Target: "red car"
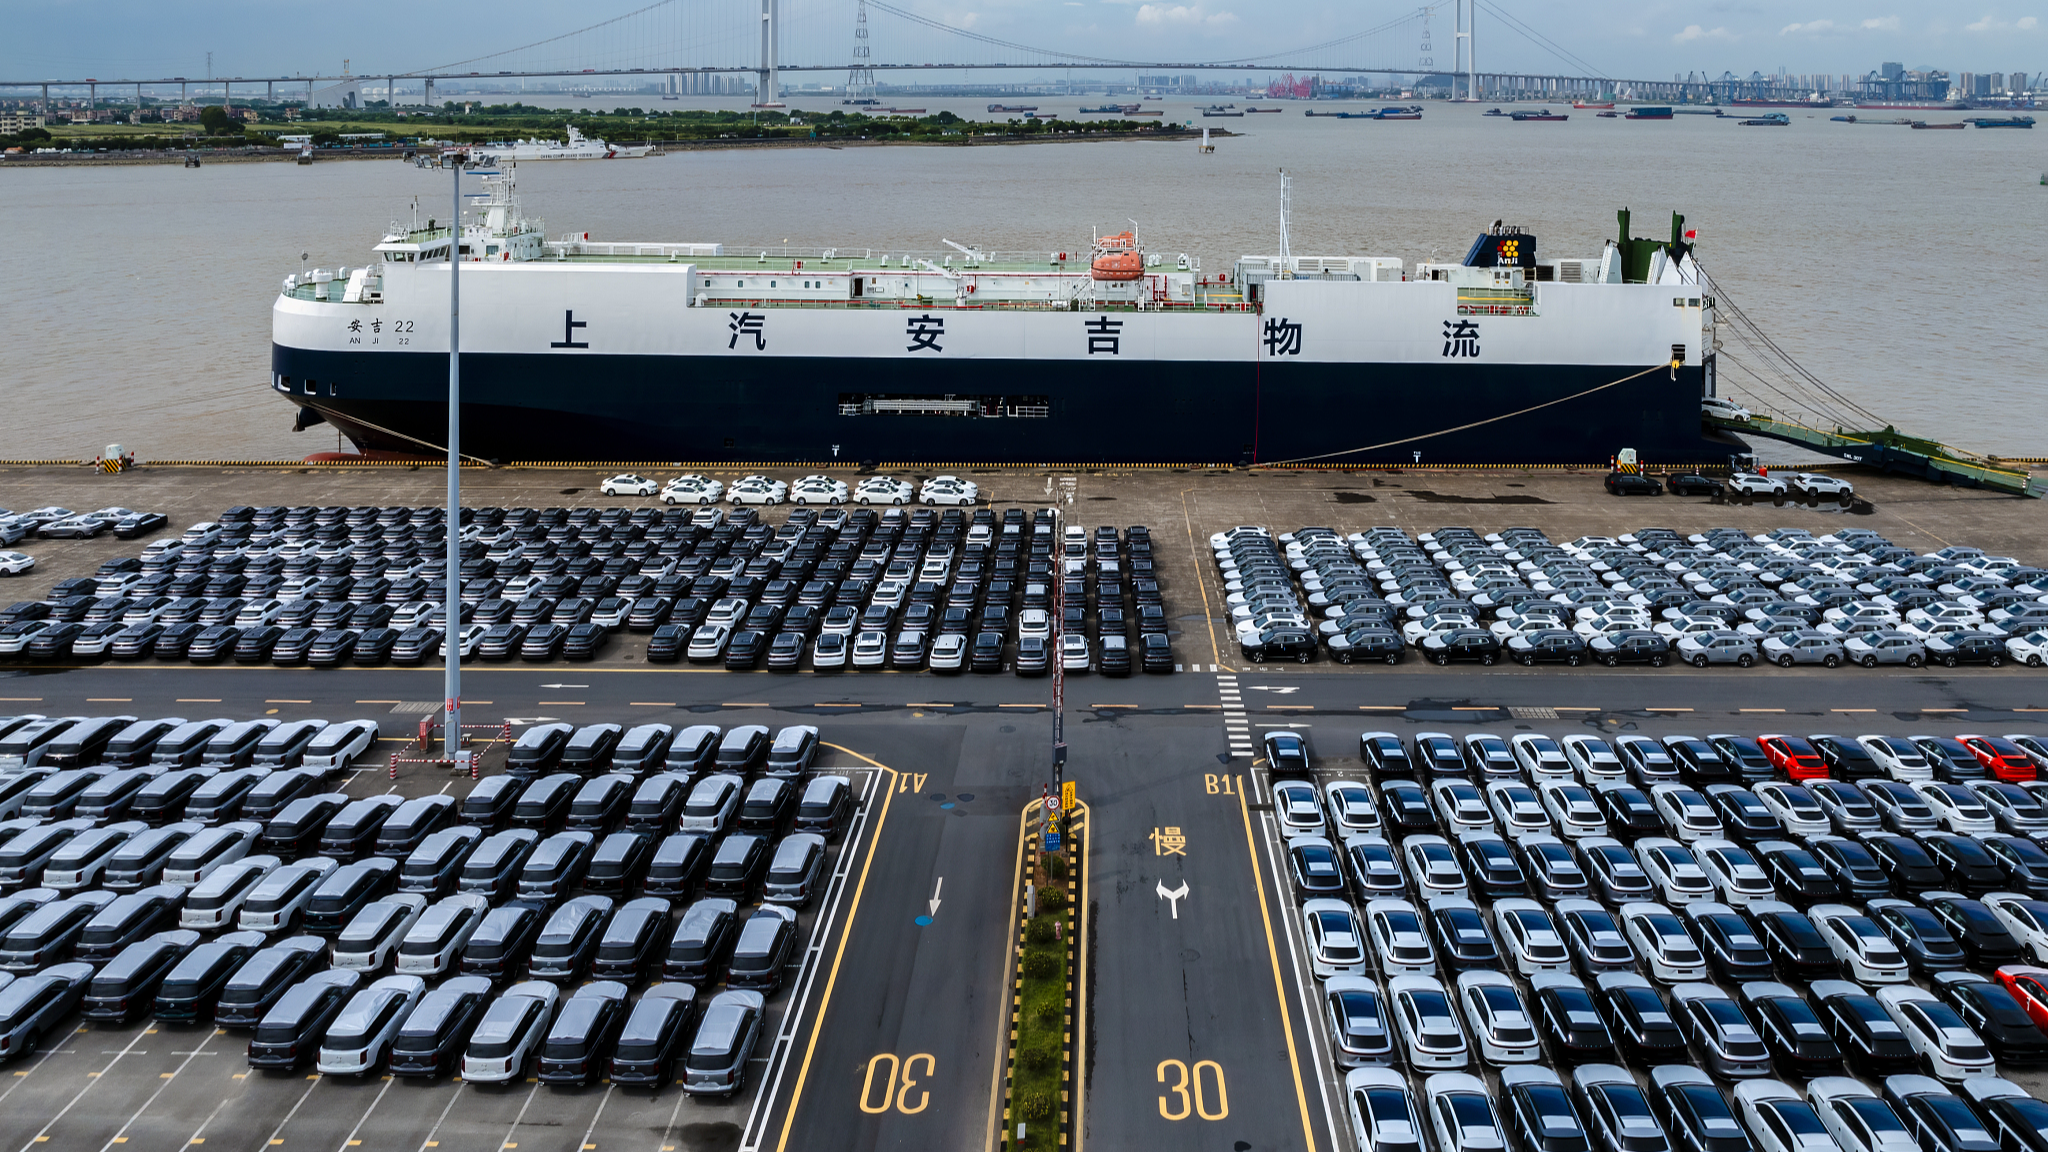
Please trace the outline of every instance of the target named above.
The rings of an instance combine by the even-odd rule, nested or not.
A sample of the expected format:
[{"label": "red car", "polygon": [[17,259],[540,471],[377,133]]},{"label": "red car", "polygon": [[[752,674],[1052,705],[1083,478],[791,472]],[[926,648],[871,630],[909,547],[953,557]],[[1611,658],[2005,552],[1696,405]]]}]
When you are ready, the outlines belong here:
[{"label": "red car", "polygon": [[1956,738],[1974,754],[1978,761],[1995,780],[2013,783],[2029,782],[2036,779],[2036,771],[2033,759],[2017,745],[2004,737],[1973,734],[1961,734]]},{"label": "red car", "polygon": [[1787,779],[1795,782],[1813,779],[1823,779],[1829,776],[1827,765],[1813,745],[1801,737],[1782,734],[1766,734],[1758,737],[1758,741],[1772,767]]},{"label": "red car", "polygon": [[2010,991],[2036,1025],[2048,1029],[2048,969],[2022,964],[2001,966],[1995,973],[1997,980]]}]

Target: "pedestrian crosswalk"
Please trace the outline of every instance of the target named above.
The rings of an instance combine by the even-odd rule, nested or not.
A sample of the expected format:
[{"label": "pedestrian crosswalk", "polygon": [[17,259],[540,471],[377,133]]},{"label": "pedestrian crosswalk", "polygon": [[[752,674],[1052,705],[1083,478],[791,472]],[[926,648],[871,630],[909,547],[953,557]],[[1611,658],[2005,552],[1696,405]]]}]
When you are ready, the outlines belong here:
[{"label": "pedestrian crosswalk", "polygon": [[1223,673],[1217,675],[1218,691],[1230,756],[1251,757],[1255,755],[1255,747],[1250,734],[1250,727],[1236,674]]}]

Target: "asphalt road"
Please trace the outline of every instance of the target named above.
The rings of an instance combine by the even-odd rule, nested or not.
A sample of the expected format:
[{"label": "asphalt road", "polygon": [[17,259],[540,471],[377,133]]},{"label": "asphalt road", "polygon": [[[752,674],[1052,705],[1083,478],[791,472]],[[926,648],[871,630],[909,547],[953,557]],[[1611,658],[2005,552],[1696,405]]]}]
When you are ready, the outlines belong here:
[{"label": "asphalt road", "polygon": [[[243,1073],[242,1037],[195,1029],[133,1027],[79,1032],[0,1076],[0,1109],[20,1146],[106,1149],[237,1148],[434,1149],[855,1149],[985,1147],[997,1126],[990,1110],[1005,1006],[1002,951],[1020,810],[1045,780],[1050,738],[1049,683],[1008,677],[794,676],[560,668],[479,668],[465,678],[471,718],[818,724],[832,745],[824,763],[874,779],[864,844],[842,859],[843,882],[805,959],[810,965],[754,1065],[764,1097],[722,1105],[683,1100],[680,1093],[342,1081]],[[1326,671],[1291,667],[1069,683],[1070,772],[1090,806],[1092,941],[1085,1141],[1108,1147],[1347,1148],[1321,1033],[1303,1011],[1292,900],[1278,880],[1259,785],[1239,799],[1253,761],[1242,753],[1269,726],[1303,727],[1323,759],[1342,771],[1365,728],[1517,731],[2038,731],[2048,709],[2048,680],[2021,669],[1982,672],[1538,669]],[[330,673],[136,666],[0,674],[0,711],[379,718],[397,742],[440,691],[438,671],[344,670]],[[407,767],[397,785],[405,795],[465,788],[436,769]],[[359,795],[390,788],[379,764],[350,783]]]}]

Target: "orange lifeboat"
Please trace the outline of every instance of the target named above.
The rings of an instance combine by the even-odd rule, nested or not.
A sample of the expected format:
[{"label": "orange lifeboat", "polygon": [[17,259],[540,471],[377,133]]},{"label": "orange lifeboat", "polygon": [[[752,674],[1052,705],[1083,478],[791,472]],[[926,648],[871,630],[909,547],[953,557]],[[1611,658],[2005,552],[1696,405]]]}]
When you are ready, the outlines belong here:
[{"label": "orange lifeboat", "polygon": [[1091,277],[1097,281],[1133,281],[1142,278],[1144,271],[1144,260],[1132,232],[1126,231],[1118,234],[1100,237],[1095,241],[1091,267]]}]

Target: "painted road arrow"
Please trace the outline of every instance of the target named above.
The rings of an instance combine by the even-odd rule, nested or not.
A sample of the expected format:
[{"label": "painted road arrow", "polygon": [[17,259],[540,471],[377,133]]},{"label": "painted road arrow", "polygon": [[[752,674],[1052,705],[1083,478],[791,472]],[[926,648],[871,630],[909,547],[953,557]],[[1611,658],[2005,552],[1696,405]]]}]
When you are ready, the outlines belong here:
[{"label": "painted road arrow", "polygon": [[935,915],[941,903],[940,894],[943,884],[943,875],[937,878],[933,896],[928,903],[929,914]]},{"label": "painted road arrow", "polygon": [[1187,882],[1183,881],[1177,889],[1168,890],[1161,879],[1157,884],[1157,891],[1159,896],[1170,901],[1174,920],[1178,920],[1178,901],[1188,895],[1189,889]]}]

